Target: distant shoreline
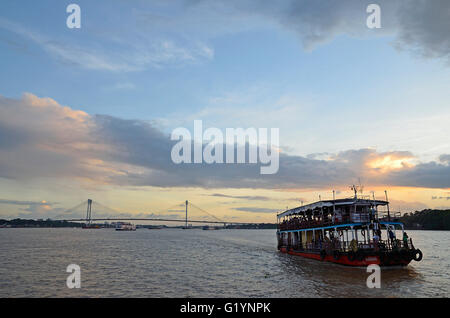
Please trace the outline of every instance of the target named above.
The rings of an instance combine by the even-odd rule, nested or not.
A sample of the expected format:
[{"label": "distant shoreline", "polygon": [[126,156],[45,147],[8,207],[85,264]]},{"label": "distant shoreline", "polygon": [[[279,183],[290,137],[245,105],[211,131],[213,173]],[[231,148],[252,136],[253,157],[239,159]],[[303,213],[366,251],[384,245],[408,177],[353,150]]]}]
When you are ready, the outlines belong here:
[{"label": "distant shoreline", "polygon": [[[403,223],[406,230],[415,230],[446,231],[450,230],[450,210],[445,210],[425,209],[427,210],[418,211],[411,213],[407,213],[396,220]],[[81,228],[83,223],[46,219],[48,220],[40,220],[24,219],[16,218],[18,219],[8,220],[0,219],[0,228]],[[276,229],[277,225],[274,223],[254,223],[256,224],[238,225],[227,225],[225,229]],[[170,227],[165,225],[161,226],[149,225],[136,225],[140,228],[159,228],[159,227],[172,229],[183,227],[181,226],[172,226]],[[98,225],[104,228],[114,228],[115,224],[108,223],[98,224]],[[202,226],[195,226],[192,228],[202,228]]]},{"label": "distant shoreline", "polygon": [[[17,218],[19,219],[8,220],[0,219],[0,228],[82,228],[83,223],[79,222],[70,222],[58,220],[50,220],[52,219],[42,220],[23,219]],[[224,229],[276,229],[278,225],[270,223],[254,223],[256,224],[236,225],[227,225]],[[164,228],[169,229],[181,228],[184,226],[171,226],[161,225],[163,226],[148,225],[136,224],[137,228],[156,229]],[[100,228],[114,228],[117,226],[113,223],[93,223],[93,225],[99,225]],[[193,229],[202,229],[204,226],[192,226]]]}]

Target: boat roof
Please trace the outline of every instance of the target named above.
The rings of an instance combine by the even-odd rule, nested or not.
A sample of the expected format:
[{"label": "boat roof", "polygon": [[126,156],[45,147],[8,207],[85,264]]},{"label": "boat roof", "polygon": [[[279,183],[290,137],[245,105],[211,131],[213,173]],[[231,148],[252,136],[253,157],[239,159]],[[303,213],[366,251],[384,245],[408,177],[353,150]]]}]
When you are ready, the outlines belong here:
[{"label": "boat roof", "polygon": [[386,205],[390,202],[387,201],[379,200],[364,199],[356,198],[345,198],[347,199],[325,200],[319,201],[287,210],[277,215],[278,218],[291,215],[296,214],[310,210],[313,210],[317,208],[337,206],[358,204],[359,205],[372,205],[377,206],[382,205]]}]

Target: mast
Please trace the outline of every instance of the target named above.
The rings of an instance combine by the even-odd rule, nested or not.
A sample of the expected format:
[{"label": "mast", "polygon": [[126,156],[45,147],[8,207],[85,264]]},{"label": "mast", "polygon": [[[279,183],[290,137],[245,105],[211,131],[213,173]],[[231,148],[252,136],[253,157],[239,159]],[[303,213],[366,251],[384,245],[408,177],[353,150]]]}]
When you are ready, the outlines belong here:
[{"label": "mast", "polygon": [[333,190],[333,216],[332,218],[334,224],[336,219],[335,212],[335,190]]},{"label": "mast", "polygon": [[320,221],[323,226],[324,222],[323,207],[322,198],[321,200],[321,195],[319,195],[319,199],[321,204],[320,205],[320,212],[321,216],[320,217]]},{"label": "mast", "polygon": [[333,214],[335,214],[335,190],[333,190]]},{"label": "mast", "polygon": [[385,190],[385,195],[387,203],[388,220],[389,223],[391,221],[390,216],[390,212],[389,203],[388,199],[387,190]]}]

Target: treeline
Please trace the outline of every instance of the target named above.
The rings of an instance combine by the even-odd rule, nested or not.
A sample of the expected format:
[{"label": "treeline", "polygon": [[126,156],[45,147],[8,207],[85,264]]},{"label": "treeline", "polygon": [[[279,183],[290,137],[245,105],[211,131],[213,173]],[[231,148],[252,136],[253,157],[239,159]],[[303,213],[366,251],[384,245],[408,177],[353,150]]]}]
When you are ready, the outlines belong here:
[{"label": "treeline", "polygon": [[398,220],[404,224],[406,229],[436,230],[450,230],[450,210],[443,210],[425,209],[427,210],[417,211],[413,213],[406,214]]},{"label": "treeline", "polygon": [[[450,209],[446,210],[425,209],[427,210],[418,211],[411,213],[407,213],[397,220],[404,223],[406,229],[435,230],[450,230]],[[17,218],[19,219],[7,220],[0,219],[0,227],[15,227],[13,228],[22,227],[41,227],[45,228],[52,227],[56,228],[67,227],[81,227],[82,223],[62,221],[48,219],[46,220],[41,220],[23,219]],[[225,228],[244,229],[276,229],[278,225],[269,223],[263,224],[230,225]],[[102,224],[103,228],[107,225]],[[108,227],[114,227],[113,224]]]},{"label": "treeline", "polygon": [[0,227],[24,228],[31,227],[29,228],[40,227],[46,228],[53,227],[57,228],[66,227],[81,227],[82,225],[81,223],[62,221],[48,219],[46,220],[19,219],[8,220],[4,220],[0,219]]}]

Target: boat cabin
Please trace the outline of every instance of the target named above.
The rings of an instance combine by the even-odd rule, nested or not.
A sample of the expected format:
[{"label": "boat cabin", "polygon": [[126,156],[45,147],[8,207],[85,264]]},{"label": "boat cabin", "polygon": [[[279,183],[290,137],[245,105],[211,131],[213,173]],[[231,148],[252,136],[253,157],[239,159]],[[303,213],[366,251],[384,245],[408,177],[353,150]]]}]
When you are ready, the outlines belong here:
[{"label": "boat cabin", "polygon": [[[376,249],[375,242],[377,245],[384,244],[385,249],[392,249],[394,244],[402,244],[404,228],[402,223],[392,221],[389,214],[386,218],[386,210],[380,211],[379,207],[388,207],[389,202],[385,201],[354,197],[355,198],[320,201],[285,211],[277,215],[279,240],[279,245],[300,250],[318,250],[327,249],[345,251],[360,249]],[[401,234],[396,232],[401,230]]]}]

